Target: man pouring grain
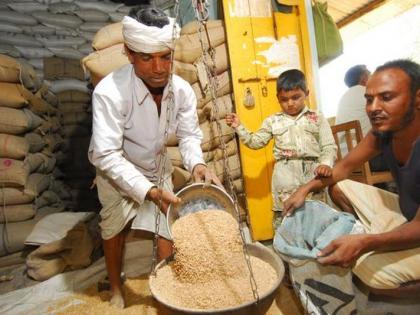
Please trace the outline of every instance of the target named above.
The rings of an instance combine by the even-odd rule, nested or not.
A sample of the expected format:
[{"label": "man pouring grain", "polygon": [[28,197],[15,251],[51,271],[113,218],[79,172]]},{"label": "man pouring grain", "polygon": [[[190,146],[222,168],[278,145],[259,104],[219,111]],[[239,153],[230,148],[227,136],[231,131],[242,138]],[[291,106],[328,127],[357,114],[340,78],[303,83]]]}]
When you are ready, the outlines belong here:
[{"label": "man pouring grain", "polygon": [[[174,47],[173,39],[179,37],[179,29],[174,20],[166,16],[164,12],[155,8],[146,9],[134,9],[122,20],[125,51],[130,63],[106,76],[97,86],[92,96],[93,114],[93,132],[89,152],[89,159],[97,169],[96,180],[99,198],[102,205],[100,224],[106,263],[111,289],[111,304],[123,309],[124,301],[120,276],[125,236],[124,228],[130,224],[132,229],[138,229],[150,232],[155,232],[155,205],[161,205],[161,211],[165,213],[170,203],[179,201],[172,191],[170,159],[160,159],[163,151],[165,131],[176,134],[185,167],[193,174],[194,180],[207,180],[220,184],[219,180],[205,166],[200,145],[202,136],[198,123],[196,109],[196,99],[191,87],[186,81],[175,75],[171,76],[171,54]],[[159,229],[158,248],[158,259],[163,259],[171,254],[172,244],[162,215]],[[162,173],[164,177],[163,189],[156,186]]]}]

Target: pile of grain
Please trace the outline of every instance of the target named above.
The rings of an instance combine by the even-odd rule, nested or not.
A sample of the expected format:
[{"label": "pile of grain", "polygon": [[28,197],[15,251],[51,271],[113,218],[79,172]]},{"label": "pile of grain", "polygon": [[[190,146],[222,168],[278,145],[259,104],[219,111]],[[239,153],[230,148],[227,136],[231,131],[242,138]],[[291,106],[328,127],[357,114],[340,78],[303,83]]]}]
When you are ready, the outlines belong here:
[{"label": "pile of grain", "polygon": [[[150,278],[150,284],[155,294],[169,305],[192,309],[218,309],[230,307],[254,300],[253,294],[250,284],[249,272],[245,262],[237,222],[228,212],[220,210],[198,212],[187,215],[176,221],[172,228],[172,232],[176,251],[175,260],[157,271],[156,276]],[[262,295],[272,288],[277,278],[275,270],[267,263],[256,257],[251,257],[252,270],[258,286],[258,293]]]}]

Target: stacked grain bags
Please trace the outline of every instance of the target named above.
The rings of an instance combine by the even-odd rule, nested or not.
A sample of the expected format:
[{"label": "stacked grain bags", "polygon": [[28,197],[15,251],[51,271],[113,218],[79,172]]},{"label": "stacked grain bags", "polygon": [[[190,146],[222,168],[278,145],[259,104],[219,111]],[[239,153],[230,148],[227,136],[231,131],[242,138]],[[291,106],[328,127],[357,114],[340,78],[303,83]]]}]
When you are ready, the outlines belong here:
[{"label": "stacked grain bags", "polygon": [[[222,149],[221,140],[226,144],[227,161],[236,192],[241,194],[243,190],[243,183],[238,152],[238,148],[234,132],[231,128],[227,126],[224,119],[227,113],[231,112],[233,107],[228,62],[225,34],[222,22],[217,20],[210,20],[207,24],[212,48],[214,48],[215,56],[214,60],[206,60],[214,71],[217,83],[215,109],[211,100],[210,85],[206,72],[198,30],[197,23],[192,22],[184,26],[181,31],[181,36],[176,45],[174,66],[175,72],[189,82],[192,86],[197,98],[197,109],[200,125],[204,136],[202,147],[206,161],[211,169],[227,184],[224,174],[224,153]],[[103,77],[129,62],[123,51],[122,23],[113,23],[103,28],[96,33],[92,43],[94,52],[82,60],[84,67],[89,71],[92,83],[96,85]],[[170,135],[167,144],[169,157],[174,167],[173,179],[175,190],[179,190],[191,181],[191,176],[183,167],[177,140],[175,135]],[[203,34],[203,39],[208,48],[207,37]],[[219,134],[218,124],[220,124],[221,134]]]},{"label": "stacked grain bags", "polygon": [[52,153],[54,144],[51,140],[43,137],[49,131],[49,124],[48,117],[56,117],[57,109],[45,100],[43,96],[52,97],[37,85],[36,76],[32,67],[18,63],[16,59],[0,54],[0,196],[0,257],[23,249],[26,236],[30,233],[32,228],[39,219],[47,214],[62,211],[64,208],[59,195],[50,189],[53,179],[52,173],[55,167],[55,158]]}]

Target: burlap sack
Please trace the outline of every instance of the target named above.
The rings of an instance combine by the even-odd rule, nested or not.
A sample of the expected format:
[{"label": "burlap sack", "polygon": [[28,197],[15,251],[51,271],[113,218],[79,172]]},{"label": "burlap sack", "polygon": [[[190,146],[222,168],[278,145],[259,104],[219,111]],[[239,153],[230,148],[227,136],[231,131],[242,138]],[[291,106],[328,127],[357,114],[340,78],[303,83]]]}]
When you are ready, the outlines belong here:
[{"label": "burlap sack", "polygon": [[41,118],[30,111],[26,109],[21,110],[12,108],[0,107],[0,133],[13,134],[21,134],[32,130],[38,127],[43,121]]},{"label": "burlap sack", "polygon": [[46,155],[42,153],[33,153],[35,154],[30,154],[25,158],[24,163],[25,167],[28,169],[30,173],[35,173],[33,172],[45,174],[51,173],[54,168],[56,162],[54,157],[49,157]]},{"label": "burlap sack", "polygon": [[24,162],[19,160],[0,158],[0,184],[5,186],[14,187],[24,186],[28,180],[29,170],[27,166],[25,166]]},{"label": "burlap sack", "polygon": [[31,96],[29,100],[29,109],[33,112],[38,115],[45,115],[52,116],[57,114],[57,108],[56,108],[45,101],[44,99],[37,96]]},{"label": "burlap sack", "polygon": [[170,133],[172,134],[168,134],[168,137],[166,143],[167,146],[177,146],[178,144],[178,139],[174,133]]},{"label": "burlap sack", "polygon": [[[215,106],[212,101],[211,101],[204,105],[203,110],[209,118],[211,120],[216,120],[225,118],[227,114],[232,112],[233,110],[232,96],[229,94],[223,96],[216,99]],[[216,105],[216,110],[215,108]],[[216,112],[217,109],[217,114]]]},{"label": "burlap sack", "polygon": [[[199,33],[193,33],[191,34],[184,34],[177,40],[175,50],[175,60],[181,61],[185,63],[194,63],[202,54],[202,49],[200,41],[200,37]],[[217,47],[226,41],[225,32],[224,28],[221,26],[219,27],[215,27],[208,30],[208,37],[205,32],[201,33],[201,39],[207,48],[209,44],[213,47]],[[207,41],[209,36],[210,39],[210,43]]]},{"label": "burlap sack", "polygon": [[67,233],[67,234],[63,239],[48,244],[42,245],[37,249],[28,255],[26,263],[28,275],[34,279],[40,281],[45,280],[57,274],[62,272],[66,269],[71,270],[79,269],[88,266],[91,262],[90,258],[93,248],[93,242],[85,223],[80,223]]},{"label": "burlap sack", "polygon": [[50,88],[49,85],[48,85],[44,83],[41,87],[35,94],[35,96],[39,97],[45,100],[46,102],[55,107],[57,107],[58,103],[58,99],[56,95],[48,88]]},{"label": "burlap sack", "polygon": [[0,224],[0,256],[3,256],[20,251],[25,247],[24,242],[26,238],[31,232],[37,221],[35,218],[31,220],[16,222],[7,224]]},{"label": "burlap sack", "polygon": [[204,153],[203,151],[203,156],[204,160],[206,163],[213,160],[214,158],[214,152],[216,151],[205,151]]},{"label": "burlap sack", "polygon": [[178,147],[167,147],[167,154],[173,166],[183,167],[183,163],[182,159],[181,154]]},{"label": "burlap sack", "polygon": [[224,43],[214,48],[214,57],[208,54],[200,56],[194,63],[198,73],[197,75],[201,85],[204,86],[207,81],[207,74],[205,70],[205,65],[207,64],[213,74],[221,74],[229,68],[229,61],[228,56],[227,47],[225,43]]},{"label": "burlap sack", "polygon": [[3,205],[9,205],[26,204],[30,203],[36,198],[33,196],[31,196],[24,193],[23,188],[3,187],[5,188],[0,188],[0,204]]},{"label": "burlap sack", "polygon": [[[237,155],[238,153],[238,146],[237,142],[235,138],[233,138],[233,139],[226,143],[225,142],[225,147],[226,155],[228,156]],[[219,149],[214,150],[214,160],[220,160],[224,158],[224,153],[222,149],[221,148],[217,148]]]},{"label": "burlap sack", "polygon": [[0,106],[16,108],[21,108],[27,106],[29,102],[28,100],[32,97],[33,94],[23,86],[20,84],[12,83],[0,82]]},{"label": "burlap sack", "polygon": [[44,58],[44,79],[51,80],[55,80],[65,78],[73,78],[81,80],[85,80],[85,75],[81,66],[79,60],[53,57],[51,58]]},{"label": "burlap sack", "polygon": [[242,178],[238,178],[233,181],[233,185],[236,193],[243,193],[244,191],[244,187],[243,180]]},{"label": "burlap sack", "polygon": [[26,138],[18,136],[11,135],[5,134],[0,134],[0,158],[10,158],[12,159],[21,160],[25,158],[29,151],[29,144]]},{"label": "burlap sack", "polygon": [[[226,71],[221,74],[217,76],[216,81],[217,79],[217,84],[216,97],[220,97],[227,94],[231,93],[232,89],[231,85],[230,78],[228,71]],[[192,87],[197,98],[197,108],[201,108],[211,100],[211,94],[208,86],[201,87],[200,82],[198,82],[194,84],[193,83]]]},{"label": "burlap sack", "polygon": [[128,59],[124,52],[123,44],[117,44],[99,51],[97,51],[82,59],[83,67],[88,70],[90,74],[92,84],[95,85],[103,78],[110,73],[124,65],[129,63]]},{"label": "burlap sack", "polygon": [[63,139],[59,134],[54,134],[56,133],[52,134],[51,134],[43,136],[43,139],[46,144],[46,149],[47,149],[51,152],[55,152],[60,149],[63,145],[64,140]]},{"label": "burlap sack", "polygon": [[29,146],[29,152],[33,153],[41,151],[46,145],[45,141],[44,140],[41,135],[40,135],[36,133],[32,132],[30,133],[26,133],[24,137],[27,141]]},{"label": "burlap sack", "polygon": [[0,82],[19,83],[20,83],[20,75],[21,67],[17,60],[8,56],[1,54],[0,57]]},{"label": "burlap sack", "polygon": [[59,196],[54,192],[50,190],[46,190],[38,197],[36,199],[34,203],[34,207],[37,209],[40,208],[47,206],[61,204],[62,202]]},{"label": "burlap sack", "polygon": [[24,221],[32,218],[35,216],[36,210],[33,205],[32,203],[28,204],[12,205],[0,206],[0,223],[4,223]]},{"label": "burlap sack", "polygon": [[34,130],[37,134],[44,135],[52,133],[61,132],[61,126],[60,119],[57,115],[56,117],[46,117],[43,121],[41,125]]},{"label": "burlap sack", "polygon": [[58,108],[61,113],[63,113],[64,117],[67,113],[72,113],[85,112],[88,110],[89,106],[89,104],[77,102],[63,102],[58,105]]},{"label": "burlap sack", "polygon": [[175,192],[181,189],[189,183],[191,179],[191,174],[187,171],[179,167],[174,166],[172,176],[172,181],[174,188]]},{"label": "burlap sack", "polygon": [[198,79],[197,74],[197,70],[195,66],[191,64],[178,61],[175,60],[173,65],[175,74],[177,74],[178,75],[191,84],[195,83]]},{"label": "burlap sack", "polygon": [[[197,33],[199,30],[199,25],[196,21],[192,21],[183,26],[181,30],[181,35],[192,34]],[[223,21],[221,20],[210,20],[208,21],[207,22],[207,29],[211,29],[224,27]]]},{"label": "burlap sack", "polygon": [[203,133],[203,139],[201,145],[202,151],[207,151],[212,150],[216,148],[220,145],[220,140],[224,141],[225,143],[229,141],[234,137],[235,133],[233,129],[226,124],[225,120],[219,120],[220,125],[222,134],[220,136],[217,126],[216,122],[211,123],[207,122],[200,124],[200,128]]},{"label": "burlap sack", "polygon": [[49,188],[50,184],[52,180],[53,179],[51,175],[47,175],[38,173],[33,173],[28,176],[23,192],[28,195],[36,197],[38,196],[44,191]]},{"label": "burlap sack", "polygon": [[92,42],[92,47],[96,50],[101,50],[112,46],[118,44],[123,43],[124,41],[122,33],[122,22],[110,24],[100,29],[95,35]]},{"label": "burlap sack", "polygon": [[[241,177],[241,167],[239,157],[238,155],[233,155],[228,157],[227,162],[228,170],[227,170],[230,176],[233,180],[237,179]],[[211,163],[213,163],[213,167],[216,174],[219,178],[224,178],[224,160],[215,160]]]},{"label": "burlap sack", "polygon": [[64,116],[63,114],[62,123],[64,125],[82,125],[91,126],[92,124],[92,116],[90,113],[84,112],[67,112]]},{"label": "burlap sack", "polygon": [[67,91],[63,91],[56,94],[59,101],[62,102],[74,102],[89,103],[91,100],[91,95],[88,93],[79,91],[69,90]]}]

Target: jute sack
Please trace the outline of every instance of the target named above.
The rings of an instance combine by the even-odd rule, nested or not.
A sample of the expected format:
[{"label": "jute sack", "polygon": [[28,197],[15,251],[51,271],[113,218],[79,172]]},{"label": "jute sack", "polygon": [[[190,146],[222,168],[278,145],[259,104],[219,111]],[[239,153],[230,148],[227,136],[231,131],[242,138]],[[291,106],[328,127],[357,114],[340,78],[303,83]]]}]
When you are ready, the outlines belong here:
[{"label": "jute sack", "polygon": [[199,125],[203,133],[203,139],[201,145],[202,151],[208,151],[212,150],[216,148],[220,145],[220,137],[225,143],[229,141],[234,137],[235,133],[233,129],[227,125],[224,120],[219,120],[222,134],[219,136],[217,127],[216,122],[211,123],[207,122]]},{"label": "jute sack", "polygon": [[88,103],[91,101],[91,97],[90,93],[73,90],[65,90],[67,91],[63,91],[56,94],[59,101],[60,102],[75,102]]},{"label": "jute sack", "polygon": [[21,84],[2,82],[0,82],[0,106],[4,107],[21,108],[27,106],[29,102],[28,100],[34,95]]},{"label": "jute sack", "polygon": [[[232,89],[231,85],[230,78],[228,71],[226,71],[221,74],[217,76],[216,81],[217,79],[217,84],[216,97],[220,97],[232,93]],[[198,82],[194,84],[193,83],[192,87],[197,98],[197,108],[201,108],[211,100],[211,94],[208,85],[203,87],[200,84],[200,82]]]},{"label": "jute sack", "polygon": [[35,199],[34,206],[36,209],[41,208],[47,206],[54,205],[62,203],[62,202],[59,196],[54,192],[50,190],[45,190],[40,196]]},{"label": "jute sack", "polygon": [[32,220],[28,220],[19,222],[15,222],[7,224],[0,224],[0,256],[3,256],[20,251],[25,247],[24,243],[26,239],[31,232],[37,222],[42,218],[49,214],[54,213],[60,212],[64,210],[62,206],[60,207],[45,207],[38,209],[36,215]]},{"label": "jute sack", "polygon": [[175,192],[179,190],[189,183],[191,179],[191,174],[187,171],[179,167],[174,166],[172,176],[172,181],[174,188],[174,190]]},{"label": "jute sack", "polygon": [[[241,169],[239,157],[238,155],[233,155],[228,157],[227,162],[229,169],[228,169],[230,176],[232,179],[236,179],[241,178]],[[218,161],[213,161],[214,167],[216,174],[219,178],[223,178],[224,168],[224,161],[222,160],[216,160]]]},{"label": "jute sack", "polygon": [[197,68],[193,65],[191,64],[178,61],[174,60],[174,72],[185,80],[192,84],[198,81],[197,73]]},{"label": "jute sack", "polygon": [[32,202],[35,198],[35,197],[24,193],[22,188],[6,187],[2,188],[0,188],[0,204],[5,205],[27,204]]},{"label": "jute sack", "polygon": [[95,85],[103,78],[110,73],[124,65],[129,63],[128,59],[124,52],[123,44],[117,44],[99,51],[97,51],[82,59],[83,67],[88,70],[90,74],[92,84]]},{"label": "jute sack", "polygon": [[68,112],[63,115],[62,122],[63,125],[82,125],[91,126],[92,124],[92,116],[90,113],[84,112]]},{"label": "jute sack", "polygon": [[33,153],[41,151],[44,148],[46,144],[41,135],[32,132],[30,133],[26,133],[24,137],[28,143],[29,147],[29,152]]},{"label": "jute sack", "polygon": [[55,80],[65,78],[73,78],[81,80],[85,80],[85,75],[81,66],[79,60],[53,57],[54,58],[44,58],[44,78],[48,80]]},{"label": "jute sack", "polygon": [[[192,34],[197,33],[199,30],[199,26],[200,26],[196,21],[192,21],[183,26],[181,30],[181,35]],[[221,20],[209,20],[206,25],[208,30],[216,28],[219,28],[224,27],[223,21]]]},{"label": "jute sack", "polygon": [[168,137],[166,141],[166,145],[169,146],[177,146],[178,144],[178,139],[174,133],[170,133],[169,135],[168,133]]},{"label": "jute sack", "polygon": [[28,204],[12,205],[0,206],[0,223],[12,222],[16,222],[28,220],[34,217],[36,212],[36,210],[33,205],[32,203]]},{"label": "jute sack", "polygon": [[215,74],[221,74],[229,68],[229,62],[228,58],[227,47],[225,43],[223,43],[215,48],[214,53],[214,59],[207,55],[204,58],[204,55],[200,56],[194,63],[198,73],[198,79],[200,80],[200,84],[203,86],[206,84],[203,82],[208,82],[207,75],[205,69],[205,63],[213,70]]},{"label": "jute sack", "polygon": [[41,87],[35,94],[35,96],[39,97],[45,100],[46,102],[55,107],[57,107],[58,103],[58,99],[56,95],[52,92],[49,89],[49,85],[48,85],[44,83]]},{"label": "jute sack", "polygon": [[178,147],[167,147],[167,154],[173,166],[183,167],[183,162],[181,154]]},{"label": "jute sack", "polygon": [[52,180],[52,176],[38,173],[33,173],[28,176],[24,190],[23,190],[25,194],[36,197],[38,196],[49,187]]},{"label": "jute sack", "polygon": [[52,133],[61,132],[60,129],[61,129],[60,118],[57,116],[53,117],[46,117],[42,122],[34,131],[35,132],[41,135],[44,135]]},{"label": "jute sack", "polygon": [[51,173],[54,168],[56,162],[54,157],[49,157],[46,155],[42,153],[33,153],[35,154],[30,154],[25,158],[24,163],[25,167],[29,170],[29,173],[33,173],[35,172],[45,174]]},{"label": "jute sack", "polygon": [[100,29],[95,35],[92,42],[92,47],[96,50],[101,50],[112,46],[118,44],[123,43],[124,41],[122,33],[122,22],[110,24]]},{"label": "jute sack", "polygon": [[25,87],[32,91],[36,88],[39,88],[36,76],[34,69],[30,65],[26,64],[25,65],[21,64],[15,59],[5,55],[0,55],[0,82],[18,83],[22,83]]},{"label": "jute sack", "polygon": [[28,180],[29,170],[27,166],[26,167],[23,161],[11,159],[0,158],[0,184],[6,186],[15,187],[24,186]]},{"label": "jute sack", "polygon": [[69,113],[86,112],[88,110],[89,104],[77,102],[62,102],[64,103],[60,103],[58,106],[59,111],[63,113],[64,117],[67,113]]},{"label": "jute sack", "polygon": [[57,114],[57,108],[56,108],[48,103],[42,98],[35,95],[34,95],[29,98],[29,106],[28,106],[31,111],[38,115],[44,115],[53,116]]},{"label": "jute sack", "polygon": [[51,152],[55,152],[61,148],[63,144],[64,140],[59,134],[53,133],[54,134],[49,134],[44,136],[43,139],[46,144],[46,148]]},{"label": "jute sack", "polygon": [[211,120],[216,120],[225,118],[227,114],[232,112],[233,108],[232,97],[230,94],[224,96],[216,98],[217,116],[216,114],[216,110],[215,110],[213,102],[211,101],[204,105],[203,110],[209,118]]},{"label": "jute sack", "polygon": [[213,160],[214,158],[214,152],[216,151],[205,151],[204,153],[203,151],[203,156],[204,160],[206,163]]},{"label": "jute sack", "polygon": [[[232,139],[232,140],[226,143],[225,144],[226,148],[225,148],[227,156],[230,156],[238,154],[238,148],[237,143],[235,138]],[[220,160],[224,158],[224,154],[222,149],[221,148],[217,148],[219,149],[214,150],[214,160]]]},{"label": "jute sack", "polygon": [[4,134],[0,134],[0,158],[9,158],[13,159],[20,160],[24,159],[29,152],[29,144],[26,138],[12,135]]},{"label": "jute sack", "polygon": [[[183,35],[177,40],[174,55],[175,60],[181,61],[185,63],[194,63],[202,54],[202,49],[200,41],[200,37],[199,33],[192,33]],[[208,46],[209,44],[213,47],[217,47],[218,46],[226,41],[225,32],[224,28],[222,27],[216,27],[208,30],[208,37],[205,33],[201,34],[201,37],[204,42],[204,45]],[[210,43],[207,41],[209,36]]]},{"label": "jute sack", "polygon": [[30,131],[40,126],[43,121],[41,118],[30,111],[26,109],[21,110],[12,108],[0,107],[0,133],[13,134],[22,134],[26,132]]},{"label": "jute sack", "polygon": [[244,191],[244,187],[242,178],[238,178],[233,181],[233,185],[236,193],[243,193]]}]

